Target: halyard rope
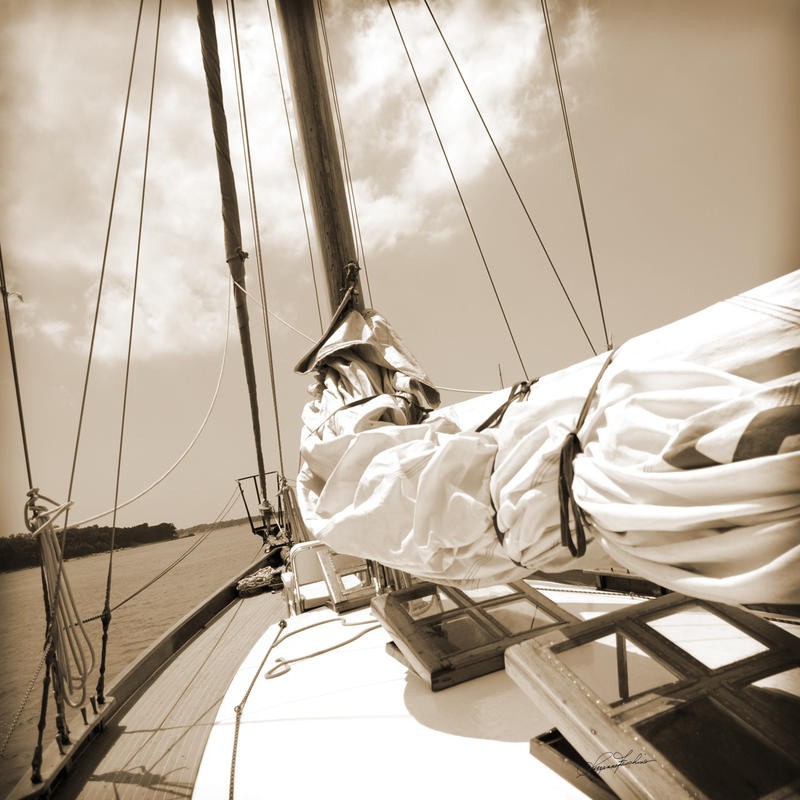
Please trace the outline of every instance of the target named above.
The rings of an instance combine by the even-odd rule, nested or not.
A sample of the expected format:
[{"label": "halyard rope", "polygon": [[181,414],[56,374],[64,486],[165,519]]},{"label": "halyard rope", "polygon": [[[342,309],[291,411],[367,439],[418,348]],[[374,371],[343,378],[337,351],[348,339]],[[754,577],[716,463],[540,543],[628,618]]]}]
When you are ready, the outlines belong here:
[{"label": "halyard rope", "polygon": [[215,406],[220,391],[226,360],[229,341],[230,321],[231,293],[228,298],[225,341],[221,358],[217,381],[208,409],[196,433],[184,450],[170,467],[164,473],[136,495],[110,509],[75,523],[72,527],[80,527],[108,515],[133,503],[151,491],[170,475],[185,458],[197,442],[203,432]]},{"label": "halyard rope", "polygon": [[236,718],[234,728],[233,743],[229,784],[229,800],[233,800],[234,796],[234,790],[235,772],[239,733],[241,718],[245,705],[256,682],[259,674],[271,652],[278,642],[282,632],[285,628],[287,624],[287,620],[283,619],[278,624],[278,629],[272,642],[269,646],[250,683],[241,702],[235,708]]}]

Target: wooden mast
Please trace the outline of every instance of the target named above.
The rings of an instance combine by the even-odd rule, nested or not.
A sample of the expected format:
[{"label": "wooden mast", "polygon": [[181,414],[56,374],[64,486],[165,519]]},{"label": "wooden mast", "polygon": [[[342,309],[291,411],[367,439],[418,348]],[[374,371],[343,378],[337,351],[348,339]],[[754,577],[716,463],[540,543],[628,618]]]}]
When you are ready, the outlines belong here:
[{"label": "wooden mast", "polygon": [[[306,179],[312,205],[318,240],[327,277],[330,304],[333,311],[338,307],[347,285],[346,265],[357,262],[357,252],[347,204],[347,199],[320,42],[316,0],[276,0],[288,66],[295,110],[295,121],[299,131],[306,162]],[[360,310],[364,308],[360,283],[357,279],[354,307]]]}]

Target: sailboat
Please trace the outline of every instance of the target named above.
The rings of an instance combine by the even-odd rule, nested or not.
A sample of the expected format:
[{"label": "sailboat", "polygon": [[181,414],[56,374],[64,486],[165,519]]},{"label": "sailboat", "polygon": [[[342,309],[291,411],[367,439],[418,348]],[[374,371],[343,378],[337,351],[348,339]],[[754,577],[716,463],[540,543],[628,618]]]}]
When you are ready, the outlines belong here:
[{"label": "sailboat", "polygon": [[[331,323],[297,368],[316,373],[318,384],[304,414],[298,494],[282,493],[294,543],[284,586],[295,616],[248,632],[258,640],[237,669],[214,722],[192,792],[197,798],[293,791],[301,796],[347,787],[392,796],[445,791],[473,797],[486,790],[535,786],[546,797],[789,797],[798,794],[796,723],[797,642],[789,621],[798,590],[791,564],[797,550],[797,475],[791,411],[796,369],[798,275],[794,274],[563,370],[436,412],[439,392],[383,317],[366,307],[348,215],[333,119],[318,84],[324,71],[314,2],[280,2],[285,47],[291,54],[294,103],[306,154],[323,261],[331,266]],[[112,724],[119,742],[139,709],[156,706],[193,661],[185,642],[204,626],[199,666],[226,649],[233,622],[228,586],[148,654],[110,693],[118,696],[86,721],[76,748]],[[66,797],[99,795],[137,780],[99,753],[92,774],[63,779],[76,763],[73,752],[53,755],[54,773],[36,788],[22,782],[16,796],[61,786]],[[139,776],[141,790],[177,794],[192,788],[175,779],[162,756]],[[748,548],[754,538],[768,543],[757,570],[739,570],[756,558]],[[243,267],[241,243],[226,233],[226,259]],[[158,679],[146,681],[160,655],[180,650]],[[681,532],[677,545],[642,535],[671,530]],[[711,532],[725,543],[699,553],[693,542],[708,544]],[[682,635],[701,624],[704,643]],[[213,22],[209,4],[201,2],[200,21]],[[273,509],[263,502],[263,527],[268,529]],[[667,433],[652,426],[658,416],[669,422]],[[103,733],[86,748],[102,751]],[[611,458],[623,452],[627,473]],[[255,626],[263,598],[247,620]],[[624,436],[636,419],[634,444]],[[695,502],[705,490],[716,502]]]}]

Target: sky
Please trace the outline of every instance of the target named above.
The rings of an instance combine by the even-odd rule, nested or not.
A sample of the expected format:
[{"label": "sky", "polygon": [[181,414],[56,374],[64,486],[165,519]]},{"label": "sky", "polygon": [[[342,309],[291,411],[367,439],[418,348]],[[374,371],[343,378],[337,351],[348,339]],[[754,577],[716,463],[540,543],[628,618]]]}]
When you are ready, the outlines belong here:
[{"label": "sky", "polygon": [[[614,345],[799,267],[800,4],[781,0],[576,0],[549,4],[606,321]],[[107,225],[138,4],[121,0],[5,0],[0,45],[0,237],[10,302],[34,485],[60,503],[67,498],[90,335]],[[160,33],[131,366],[120,474],[120,501],[133,497],[167,471],[197,434],[212,402],[222,364],[220,389],[202,433],[175,471],[142,499],[119,512],[119,524],[173,522],[181,528],[215,519],[235,489],[235,479],[256,472],[251,428],[235,325],[227,323],[229,295],[214,154],[193,2],[165,0]],[[329,0],[325,13],[364,248],[370,303],[386,316],[436,383],[456,389],[493,390],[522,378],[521,369],[385,3]],[[539,3],[510,0],[432,0],[430,4],[596,348],[603,349],[603,333]],[[240,0],[236,7],[269,309],[299,331],[271,318],[278,414],[273,413],[261,309],[251,304],[266,462],[275,469],[280,432],[287,478],[296,476],[301,410],[310,378],[291,371],[321,327],[266,5]],[[547,374],[592,354],[521,210],[421,1],[394,4],[529,375]],[[144,8],[95,352],[76,467],[71,522],[78,522],[113,506],[155,25],[155,1]],[[27,484],[7,342],[0,344],[0,535],[20,531]],[[246,251],[254,253],[224,8],[219,6],[217,24]],[[248,259],[248,287],[257,299],[256,259]],[[470,396],[447,389],[445,403]]]}]

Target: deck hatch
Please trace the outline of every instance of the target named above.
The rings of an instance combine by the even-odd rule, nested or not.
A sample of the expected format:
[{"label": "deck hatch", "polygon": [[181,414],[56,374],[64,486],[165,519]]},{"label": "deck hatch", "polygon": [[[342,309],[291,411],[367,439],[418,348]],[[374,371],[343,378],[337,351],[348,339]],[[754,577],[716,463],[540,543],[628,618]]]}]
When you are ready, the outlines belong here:
[{"label": "deck hatch", "polygon": [[[559,720],[558,729],[588,765],[601,764],[599,775],[619,797],[724,798],[764,798],[799,796],[800,780],[800,638],[777,625],[738,608],[672,594],[593,619],[566,625],[508,649],[506,656],[506,672],[538,706],[546,708]],[[644,655],[663,668],[672,679],[640,685],[634,671]],[[617,769],[606,768],[618,753],[625,763]],[[590,666],[589,652],[594,648],[594,660]],[[541,742],[531,750],[539,753]]]}]

